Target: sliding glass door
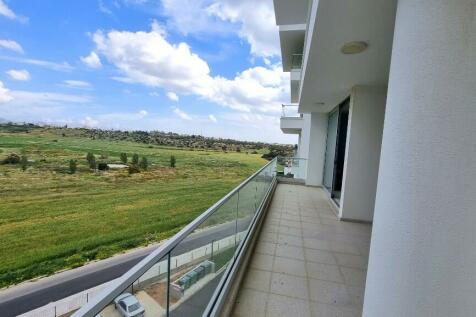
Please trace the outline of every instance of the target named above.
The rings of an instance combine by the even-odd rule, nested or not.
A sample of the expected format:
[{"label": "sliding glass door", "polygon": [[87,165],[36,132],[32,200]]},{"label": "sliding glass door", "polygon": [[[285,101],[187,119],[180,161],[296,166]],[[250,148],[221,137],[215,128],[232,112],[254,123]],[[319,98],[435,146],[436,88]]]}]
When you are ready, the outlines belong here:
[{"label": "sliding glass door", "polygon": [[329,114],[326,147],[325,159],[324,170],[324,178],[323,182],[325,187],[331,192],[332,190],[333,180],[334,164],[336,144],[337,133],[338,123],[338,118],[339,112],[336,110]]},{"label": "sliding glass door", "polygon": [[331,194],[331,197],[335,200],[337,204],[340,204],[340,200],[341,194],[345,156],[347,130],[349,111],[349,99],[347,99],[329,114],[328,123],[324,169],[324,175],[323,184],[328,189]]}]

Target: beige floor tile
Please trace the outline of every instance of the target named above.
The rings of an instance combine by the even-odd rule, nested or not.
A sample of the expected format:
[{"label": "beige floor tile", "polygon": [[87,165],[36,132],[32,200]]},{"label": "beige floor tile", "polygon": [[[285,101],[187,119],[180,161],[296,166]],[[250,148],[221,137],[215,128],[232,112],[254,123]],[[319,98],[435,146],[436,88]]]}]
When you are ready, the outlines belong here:
[{"label": "beige floor tile", "polygon": [[309,277],[322,280],[340,283],[344,283],[344,280],[337,265],[333,265],[311,262],[306,262],[306,266],[307,272]]},{"label": "beige floor tile", "polygon": [[314,301],[337,306],[346,307],[352,307],[353,303],[345,285],[343,284],[337,283],[314,279],[310,279],[309,281],[310,299]]},{"label": "beige floor tile", "polygon": [[337,264],[341,266],[363,269],[367,268],[367,260],[363,257],[364,256],[341,253],[334,253],[334,255],[337,261]]},{"label": "beige floor tile", "polygon": [[284,257],[301,260],[304,260],[304,249],[301,247],[286,245],[278,244],[277,246],[275,255],[277,256]]},{"label": "beige floor tile", "polygon": [[253,269],[249,269],[246,273],[244,284],[243,284],[245,288],[248,288],[264,292],[269,292],[271,277],[271,273],[272,272]]},{"label": "beige floor tile", "polygon": [[335,306],[321,303],[314,302],[310,302],[311,314],[312,317],[358,317],[361,315],[357,309],[340,307]]},{"label": "beige floor tile", "polygon": [[302,236],[302,232],[301,228],[298,228],[286,226],[279,226],[279,228],[278,233],[287,234],[291,235]]},{"label": "beige floor tile", "polygon": [[277,237],[278,244],[283,245],[287,245],[294,246],[303,247],[303,239],[299,236],[283,234],[278,234],[278,239]]},{"label": "beige floor tile", "polygon": [[259,241],[277,243],[278,241],[278,233],[276,232],[261,232],[259,239]]},{"label": "beige floor tile", "polygon": [[333,252],[321,250],[306,248],[304,250],[305,260],[308,261],[326,264],[336,264],[336,261],[332,253]]},{"label": "beige floor tile", "polygon": [[309,298],[307,283],[307,279],[305,278],[284,274],[278,273],[273,273],[271,277],[271,285],[270,289],[271,293],[292,297],[296,298],[307,299]]},{"label": "beige floor tile", "polygon": [[248,317],[252,316],[257,317],[265,317],[265,308],[267,303],[268,295],[267,293],[257,291],[249,289],[242,289],[239,294],[237,299],[235,303],[234,312],[235,315],[241,317]]},{"label": "beige floor tile", "polygon": [[340,267],[341,271],[343,275],[345,282],[345,284],[353,286],[361,286],[365,285],[366,273],[366,271],[361,269],[352,268],[346,267]]},{"label": "beige floor tile", "polygon": [[305,263],[306,262],[302,261],[288,258],[280,257],[276,256],[274,260],[273,271],[273,272],[294,275],[302,277],[307,277]]},{"label": "beige floor tile", "polygon": [[262,254],[273,255],[275,254],[276,246],[277,244],[269,242],[259,241],[255,249],[255,252]]},{"label": "beige floor tile", "polygon": [[310,309],[310,305],[309,301],[300,299],[287,297],[282,295],[270,294],[269,297],[267,309],[266,314],[267,317],[287,317],[291,316],[296,317],[311,317]]},{"label": "beige floor tile", "polygon": [[253,253],[251,260],[250,267],[256,269],[270,271],[272,270],[272,268],[274,257],[269,255],[265,255],[257,253]]},{"label": "beige floor tile", "polygon": [[275,316],[354,317],[361,316],[363,301],[365,278],[370,241],[371,225],[366,225],[339,221],[328,201],[327,193],[320,189],[302,186],[279,184],[275,193],[271,207],[267,215],[254,253],[252,257],[232,316],[248,317]]}]

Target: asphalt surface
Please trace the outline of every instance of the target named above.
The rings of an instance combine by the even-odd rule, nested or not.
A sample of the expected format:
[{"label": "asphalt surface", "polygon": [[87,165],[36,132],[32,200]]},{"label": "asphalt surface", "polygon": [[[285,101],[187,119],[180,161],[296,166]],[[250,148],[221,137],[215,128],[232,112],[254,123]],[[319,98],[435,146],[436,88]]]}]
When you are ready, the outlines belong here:
[{"label": "asphalt surface", "polygon": [[[13,317],[50,303],[110,281],[121,276],[156,248],[159,246],[157,245],[142,249],[90,264],[80,268],[59,273],[55,275],[37,281],[24,283],[6,290],[0,291],[0,316],[5,317]],[[200,247],[208,243],[227,237],[235,232],[235,222],[223,224],[201,232],[196,233],[188,237],[178,245],[172,255],[180,254]],[[243,230],[247,227],[248,221],[242,221],[238,223],[239,231]]]}]

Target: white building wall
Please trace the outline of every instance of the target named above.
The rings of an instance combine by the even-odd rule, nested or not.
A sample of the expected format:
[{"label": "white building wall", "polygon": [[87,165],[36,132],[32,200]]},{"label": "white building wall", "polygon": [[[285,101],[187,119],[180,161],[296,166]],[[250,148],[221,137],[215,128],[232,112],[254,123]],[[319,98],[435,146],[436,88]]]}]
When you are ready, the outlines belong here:
[{"label": "white building wall", "polygon": [[386,96],[386,87],[357,86],[352,89],[349,110],[349,116],[346,145],[346,157],[344,165],[344,170],[341,201],[339,216],[341,219],[365,221],[372,221],[373,219],[378,173],[385,110]]},{"label": "white building wall", "polygon": [[309,144],[308,153],[307,170],[306,185],[315,186],[322,186],[324,161],[326,146],[327,127],[328,115],[325,113],[313,113],[307,114],[309,117]]},{"label": "white building wall", "polygon": [[307,159],[309,154],[309,145],[310,133],[311,115],[309,114],[303,114],[303,127],[300,134],[299,139],[299,144],[298,153],[297,157]]},{"label": "white building wall", "polygon": [[363,312],[363,316],[430,316],[435,317],[460,316],[474,316],[476,311],[476,85],[476,0],[443,1],[427,0],[399,0],[396,19],[377,192]]}]

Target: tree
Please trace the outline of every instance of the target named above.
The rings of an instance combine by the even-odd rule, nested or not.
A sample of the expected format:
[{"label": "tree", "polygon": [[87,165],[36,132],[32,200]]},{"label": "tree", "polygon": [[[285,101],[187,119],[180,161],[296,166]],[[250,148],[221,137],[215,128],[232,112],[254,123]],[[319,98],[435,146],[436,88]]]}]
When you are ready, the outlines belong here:
[{"label": "tree", "polygon": [[95,170],[96,168],[96,160],[94,154],[90,152],[88,152],[86,158],[88,162],[88,164],[90,168],[91,169]]},{"label": "tree", "polygon": [[148,166],[148,161],[146,157],[144,155],[141,159],[139,166],[144,170],[147,170]]},{"label": "tree", "polygon": [[69,170],[71,174],[74,174],[76,172],[77,168],[77,164],[76,160],[71,159],[69,162]]},{"label": "tree", "polygon": [[91,165],[91,162],[94,161],[95,161],[95,157],[93,153],[92,152],[88,152],[86,156],[86,159],[89,165]]},{"label": "tree", "polygon": [[123,164],[126,164],[128,160],[127,153],[121,153],[120,155],[120,159]]},{"label": "tree", "polygon": [[173,154],[170,158],[170,167],[175,168],[176,164],[176,159],[174,155]]},{"label": "tree", "polygon": [[132,164],[135,165],[137,165],[139,162],[139,158],[138,154],[134,153],[136,154],[133,154],[132,160]]},{"label": "tree", "polygon": [[23,155],[21,158],[20,162],[22,170],[25,171],[27,169],[28,165],[28,160],[26,155]]}]

